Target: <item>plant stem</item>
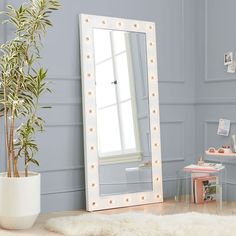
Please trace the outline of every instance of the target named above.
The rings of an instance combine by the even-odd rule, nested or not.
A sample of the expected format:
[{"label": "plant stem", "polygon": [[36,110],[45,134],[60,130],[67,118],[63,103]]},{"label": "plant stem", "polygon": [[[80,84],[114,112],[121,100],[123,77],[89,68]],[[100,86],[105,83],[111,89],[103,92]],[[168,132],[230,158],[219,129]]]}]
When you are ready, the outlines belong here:
[{"label": "plant stem", "polygon": [[25,177],[28,177],[28,166],[29,158],[28,153],[26,147],[25,150]]},{"label": "plant stem", "polygon": [[4,113],[5,119],[5,130],[6,134],[5,139],[7,151],[7,173],[8,177],[11,177],[11,159],[10,152],[9,137],[8,132],[9,134],[8,121],[8,112],[6,107],[4,105],[4,111],[5,115]]},{"label": "plant stem", "polygon": [[[6,87],[4,84],[4,110],[5,126],[5,143],[7,151],[7,176],[10,177],[11,177],[11,163],[10,150],[9,141],[9,137],[8,133],[9,135],[8,118],[8,111],[6,103],[7,99],[7,94]],[[3,80],[5,85],[6,82],[5,77],[3,74],[2,74]]]},{"label": "plant stem", "polygon": [[17,160],[15,159],[14,142],[14,130],[15,114],[15,106],[14,104],[12,110],[11,114],[10,131],[10,143],[9,143],[11,151],[11,155],[13,170],[14,177],[19,177],[19,175],[17,167]]}]

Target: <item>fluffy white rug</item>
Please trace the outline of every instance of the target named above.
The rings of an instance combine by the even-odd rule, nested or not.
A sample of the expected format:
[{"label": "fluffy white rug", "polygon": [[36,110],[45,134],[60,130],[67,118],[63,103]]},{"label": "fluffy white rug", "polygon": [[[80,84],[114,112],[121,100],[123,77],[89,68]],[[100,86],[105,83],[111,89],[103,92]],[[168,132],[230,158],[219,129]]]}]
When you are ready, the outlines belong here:
[{"label": "fluffy white rug", "polygon": [[48,230],[63,234],[67,236],[236,236],[236,216],[223,216],[211,215],[196,213],[191,213],[159,216],[150,214],[140,213],[127,213],[110,215],[106,215],[94,213],[86,213],[86,214],[75,216],[52,218],[47,221],[45,226]]}]

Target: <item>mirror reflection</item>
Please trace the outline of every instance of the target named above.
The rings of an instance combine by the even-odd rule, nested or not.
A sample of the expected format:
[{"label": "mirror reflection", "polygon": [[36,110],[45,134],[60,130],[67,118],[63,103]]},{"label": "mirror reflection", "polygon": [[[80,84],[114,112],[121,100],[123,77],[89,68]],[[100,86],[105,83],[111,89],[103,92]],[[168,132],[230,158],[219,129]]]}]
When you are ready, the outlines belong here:
[{"label": "mirror reflection", "polygon": [[146,37],[144,33],[140,33],[102,29],[93,29],[94,42],[96,95],[97,122],[99,169],[99,175],[100,195],[107,195],[137,192],[152,191],[152,182],[151,155],[148,94],[147,74],[146,43]]}]

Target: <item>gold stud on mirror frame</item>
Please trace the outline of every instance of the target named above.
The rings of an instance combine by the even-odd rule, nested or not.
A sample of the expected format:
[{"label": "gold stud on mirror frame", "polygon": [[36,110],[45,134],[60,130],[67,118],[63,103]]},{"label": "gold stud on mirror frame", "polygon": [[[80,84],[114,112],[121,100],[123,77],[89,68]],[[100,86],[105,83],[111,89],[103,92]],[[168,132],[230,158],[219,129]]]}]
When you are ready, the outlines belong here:
[{"label": "gold stud on mirror frame", "polygon": [[129,198],[126,198],[126,202],[129,202]]},{"label": "gold stud on mirror frame", "polygon": [[95,184],[93,182],[91,186],[94,187],[95,187]]},{"label": "gold stud on mirror frame", "polygon": [[89,79],[91,77],[91,73],[88,73],[87,76]]},{"label": "gold stud on mirror frame", "polygon": [[92,109],[89,109],[89,113],[92,114]]},{"label": "gold stud on mirror frame", "polygon": [[160,195],[156,195],[156,198],[160,198]]},{"label": "gold stud on mirror frame", "polygon": [[86,17],[85,22],[88,23],[89,21],[88,17],[87,19]]},{"label": "gold stud on mirror frame", "polygon": [[96,203],[94,202],[92,203],[93,207]]},{"label": "gold stud on mirror frame", "polygon": [[152,93],[153,98],[156,94],[154,93]]},{"label": "gold stud on mirror frame", "polygon": [[156,181],[159,181],[159,178],[157,176]]},{"label": "gold stud on mirror frame", "polygon": [[149,28],[151,30],[154,28],[150,25]]},{"label": "gold stud on mirror frame", "polygon": [[137,28],[139,26],[136,24],[134,24],[134,27]]},{"label": "gold stud on mirror frame", "polygon": [[151,42],[150,41],[149,46],[153,46],[153,42]]},{"label": "gold stud on mirror frame", "polygon": [[118,22],[118,26],[121,27],[122,25],[122,23],[120,22]]},{"label": "gold stud on mirror frame", "polygon": [[157,125],[156,127],[155,125],[153,128],[154,131],[157,131],[158,129]]},{"label": "gold stud on mirror frame", "polygon": [[154,147],[158,147],[159,145],[160,144],[156,143],[155,142]]},{"label": "gold stud on mirror frame", "polygon": [[104,26],[106,24],[105,20],[103,20],[102,23]]},{"label": "gold stud on mirror frame", "polygon": [[109,204],[112,204],[114,202],[111,200],[109,200]]},{"label": "gold stud on mirror frame", "polygon": [[86,37],[86,41],[89,41],[91,39],[88,37]]},{"label": "gold stud on mirror frame", "polygon": [[141,200],[144,200],[146,198],[143,196],[142,195]]},{"label": "gold stud on mirror frame", "polygon": [[154,63],[154,60],[152,59],[150,59],[150,63]]},{"label": "gold stud on mirror frame", "polygon": [[90,91],[89,90],[88,95],[92,95],[92,92]]},{"label": "gold stud on mirror frame", "polygon": [[93,128],[89,128],[89,131],[92,132],[93,132]]},{"label": "gold stud on mirror frame", "polygon": [[156,78],[153,76],[151,76],[151,80],[154,80]]},{"label": "gold stud on mirror frame", "polygon": [[94,150],[94,147],[92,146],[91,145],[90,150]]},{"label": "gold stud on mirror frame", "polygon": [[95,167],[95,165],[91,165],[91,168],[94,169]]},{"label": "gold stud on mirror frame", "polygon": [[90,59],[91,58],[90,55],[85,56],[88,58],[86,59]]}]

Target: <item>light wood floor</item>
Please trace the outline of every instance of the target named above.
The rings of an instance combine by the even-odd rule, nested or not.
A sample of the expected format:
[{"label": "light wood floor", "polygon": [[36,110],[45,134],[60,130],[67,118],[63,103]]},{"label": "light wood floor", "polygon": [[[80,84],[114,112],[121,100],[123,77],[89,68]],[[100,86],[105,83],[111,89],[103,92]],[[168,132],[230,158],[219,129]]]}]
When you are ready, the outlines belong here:
[{"label": "light wood floor", "polygon": [[[108,214],[113,214],[128,212],[142,212],[156,214],[160,215],[169,214],[174,214],[194,211],[204,213],[213,214],[217,214],[217,209],[214,203],[209,203],[202,205],[191,204],[190,206],[181,203],[177,203],[172,200],[168,200],[163,203],[146,205],[108,210],[104,211],[100,211],[97,213]],[[28,235],[37,236],[56,236],[61,235],[56,233],[47,231],[44,227],[45,222],[50,218],[54,217],[67,216],[78,215],[87,213],[83,210],[79,211],[63,212],[49,213],[51,214],[42,214],[38,219],[34,227],[28,230],[17,230],[11,231],[0,229],[0,236],[30,236]],[[225,202],[222,209],[221,214],[226,215],[236,215],[236,202]]]}]

